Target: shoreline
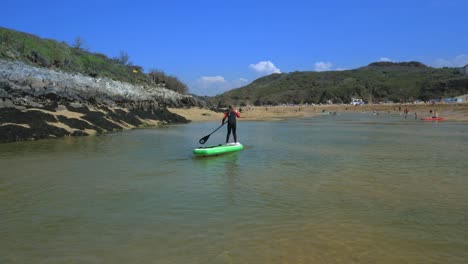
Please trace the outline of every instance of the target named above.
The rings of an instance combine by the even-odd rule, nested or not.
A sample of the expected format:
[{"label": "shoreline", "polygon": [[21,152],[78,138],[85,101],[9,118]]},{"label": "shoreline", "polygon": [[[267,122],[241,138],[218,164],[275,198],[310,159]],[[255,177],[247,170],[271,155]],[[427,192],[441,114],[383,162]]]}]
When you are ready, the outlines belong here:
[{"label": "shoreline", "polygon": [[[443,117],[445,121],[468,122],[468,103],[462,103],[450,104],[441,103],[437,104],[378,104],[354,106],[350,105],[313,105],[291,106],[259,106],[241,107],[235,108],[241,111],[241,121],[267,121],[282,120],[290,118],[318,116],[328,112],[344,113],[348,112],[353,113],[358,113],[375,112],[377,114],[401,114],[403,117],[405,109],[408,109],[408,118],[414,118],[416,112],[418,120],[430,116],[430,110],[437,111],[439,117]],[[196,122],[218,121],[222,119],[223,114],[219,112],[215,112],[208,109],[195,107],[196,108],[168,108],[169,111],[184,117],[189,120]]]}]

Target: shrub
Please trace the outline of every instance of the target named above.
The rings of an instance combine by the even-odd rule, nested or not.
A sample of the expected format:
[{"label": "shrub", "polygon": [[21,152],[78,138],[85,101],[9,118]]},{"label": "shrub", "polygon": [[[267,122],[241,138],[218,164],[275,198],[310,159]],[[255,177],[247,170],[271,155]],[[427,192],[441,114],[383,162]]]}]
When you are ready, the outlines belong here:
[{"label": "shrub", "polygon": [[176,77],[165,74],[163,71],[159,70],[154,70],[154,69],[150,71],[149,75],[153,83],[161,83],[165,85],[165,88],[175,91],[182,94],[187,94],[188,91],[188,87],[177,78]]}]

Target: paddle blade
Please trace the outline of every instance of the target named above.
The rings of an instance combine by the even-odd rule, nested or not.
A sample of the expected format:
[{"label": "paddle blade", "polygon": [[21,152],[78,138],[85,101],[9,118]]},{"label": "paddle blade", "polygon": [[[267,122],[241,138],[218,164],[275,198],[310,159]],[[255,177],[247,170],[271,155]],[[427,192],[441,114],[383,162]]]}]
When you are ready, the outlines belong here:
[{"label": "paddle blade", "polygon": [[205,144],[208,139],[210,135],[208,135],[204,137],[199,140],[200,145],[201,144]]}]

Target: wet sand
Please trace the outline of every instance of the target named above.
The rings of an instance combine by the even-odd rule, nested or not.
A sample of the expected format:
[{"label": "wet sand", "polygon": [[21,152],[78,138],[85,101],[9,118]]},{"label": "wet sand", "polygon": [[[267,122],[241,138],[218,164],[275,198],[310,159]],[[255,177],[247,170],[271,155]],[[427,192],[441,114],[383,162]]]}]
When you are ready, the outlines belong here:
[{"label": "wet sand", "polygon": [[[404,110],[408,109],[407,118],[413,118],[417,117],[418,120],[426,117],[430,117],[430,110],[437,111],[439,117],[443,117],[447,121],[459,121],[468,122],[468,104],[463,104],[392,104],[378,105],[380,104],[358,106],[346,105],[286,106],[249,107],[242,107],[236,108],[241,111],[241,120],[253,120],[257,121],[268,120],[280,120],[295,117],[304,117],[320,115],[324,113],[333,112],[339,113],[354,112],[366,112],[380,114],[398,114],[405,115]],[[208,109],[201,108],[179,109],[169,108],[169,111],[180,115],[192,121],[214,121],[222,119],[223,114],[212,111]]]}]

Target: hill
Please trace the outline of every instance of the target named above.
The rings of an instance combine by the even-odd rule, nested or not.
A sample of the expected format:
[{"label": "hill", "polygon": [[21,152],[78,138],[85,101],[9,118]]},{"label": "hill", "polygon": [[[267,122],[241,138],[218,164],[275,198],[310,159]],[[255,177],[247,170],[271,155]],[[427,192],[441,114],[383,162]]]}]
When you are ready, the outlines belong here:
[{"label": "hill", "polygon": [[80,45],[72,47],[65,43],[44,39],[28,34],[0,28],[0,143],[70,136],[85,136],[145,126],[189,122],[184,118],[171,112],[166,107],[203,107],[206,103],[190,95],[181,94],[186,87],[175,78],[157,70],[147,74],[143,73],[141,67],[129,64],[127,55],[123,54],[121,58],[111,59],[104,55],[83,50]]},{"label": "hill", "polygon": [[416,100],[426,101],[431,99],[455,96],[468,93],[468,75],[462,74],[459,68],[435,68],[429,67],[419,62],[402,62],[398,63],[388,62],[376,62],[357,69],[341,71],[313,72],[302,72],[298,71],[289,73],[274,74],[257,79],[248,85],[222,94],[209,99],[212,104],[223,107],[230,103],[238,105],[267,105],[313,103],[325,103],[330,100],[335,103],[349,103],[352,97],[362,98],[368,102],[375,103],[388,101],[399,102],[412,102]]},{"label": "hill", "polygon": [[91,77],[100,78],[109,78],[113,80],[125,82],[132,84],[151,85],[159,85],[180,93],[187,93],[188,89],[186,85],[179,81],[176,77],[167,75],[163,72],[154,70],[147,74],[143,72],[143,68],[129,62],[129,55],[122,51],[120,56],[116,58],[109,58],[105,54],[95,53],[85,50],[82,46],[83,41],[79,37],[73,47],[64,42],[59,42],[52,39],[44,39],[34,35],[0,27],[0,59],[19,61],[35,66],[73,73],[80,73]]}]

